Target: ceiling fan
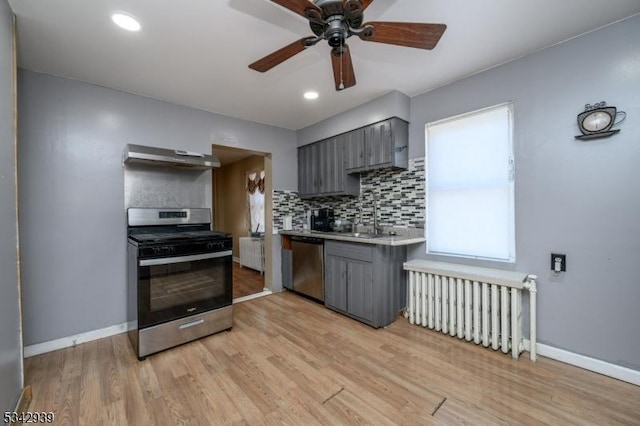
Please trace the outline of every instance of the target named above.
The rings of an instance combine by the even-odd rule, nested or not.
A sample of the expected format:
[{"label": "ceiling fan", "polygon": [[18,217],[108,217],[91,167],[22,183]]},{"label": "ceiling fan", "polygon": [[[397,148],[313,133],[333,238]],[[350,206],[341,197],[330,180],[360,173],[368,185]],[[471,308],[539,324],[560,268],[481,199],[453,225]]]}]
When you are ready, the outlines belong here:
[{"label": "ceiling fan", "polygon": [[322,40],[326,40],[331,47],[331,58],[336,90],[340,91],[355,85],[356,81],[349,47],[344,41],[355,34],[362,40],[430,50],[436,46],[446,28],[444,24],[413,23],[405,22],[363,22],[363,12],[374,0],[302,0],[270,0],[275,3],[292,11],[308,19],[314,36],[305,37],[286,46],[249,65],[251,69],[261,72],[265,72]]}]

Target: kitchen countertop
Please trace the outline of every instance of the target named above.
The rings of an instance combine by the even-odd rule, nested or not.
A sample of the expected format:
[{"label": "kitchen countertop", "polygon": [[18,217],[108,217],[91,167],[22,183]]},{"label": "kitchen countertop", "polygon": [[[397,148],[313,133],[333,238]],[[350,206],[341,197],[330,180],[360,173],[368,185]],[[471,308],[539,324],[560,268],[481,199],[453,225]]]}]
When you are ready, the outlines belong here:
[{"label": "kitchen countertop", "polygon": [[299,236],[321,238],[328,240],[342,241],[368,244],[394,246],[400,246],[424,243],[427,238],[421,237],[398,235],[393,236],[389,235],[381,237],[367,238],[350,236],[335,232],[328,232],[301,230],[283,230],[278,233],[282,235]]}]

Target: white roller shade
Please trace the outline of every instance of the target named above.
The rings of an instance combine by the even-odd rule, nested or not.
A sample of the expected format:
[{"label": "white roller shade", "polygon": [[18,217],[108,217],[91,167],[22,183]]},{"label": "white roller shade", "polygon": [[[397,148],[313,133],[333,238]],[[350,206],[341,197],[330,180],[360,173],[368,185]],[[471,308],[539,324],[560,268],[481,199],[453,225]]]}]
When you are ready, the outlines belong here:
[{"label": "white roller shade", "polygon": [[514,191],[512,141],[512,112],[511,103],[498,106],[431,123],[426,126],[427,180],[427,252],[431,253],[509,261],[515,261],[514,210]]}]

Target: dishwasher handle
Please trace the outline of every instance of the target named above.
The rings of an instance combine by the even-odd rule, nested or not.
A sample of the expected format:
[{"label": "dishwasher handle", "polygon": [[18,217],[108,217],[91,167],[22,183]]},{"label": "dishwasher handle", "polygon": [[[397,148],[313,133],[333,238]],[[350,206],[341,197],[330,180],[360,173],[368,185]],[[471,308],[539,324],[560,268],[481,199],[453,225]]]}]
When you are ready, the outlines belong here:
[{"label": "dishwasher handle", "polygon": [[323,245],[324,243],[324,239],[320,238],[309,237],[301,236],[291,236],[291,241],[302,242],[302,243],[313,244]]}]

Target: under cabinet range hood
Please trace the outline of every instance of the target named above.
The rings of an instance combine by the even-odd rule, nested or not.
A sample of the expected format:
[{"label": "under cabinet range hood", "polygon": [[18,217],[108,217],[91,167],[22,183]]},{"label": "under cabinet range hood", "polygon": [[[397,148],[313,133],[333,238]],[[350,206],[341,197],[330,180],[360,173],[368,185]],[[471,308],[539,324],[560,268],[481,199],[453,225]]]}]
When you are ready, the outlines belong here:
[{"label": "under cabinet range hood", "polygon": [[220,167],[220,160],[214,155],[210,155],[180,150],[175,150],[137,145],[132,144],[128,144],[125,149],[123,162],[126,164],[140,164],[171,167],[178,167],[202,170]]}]

